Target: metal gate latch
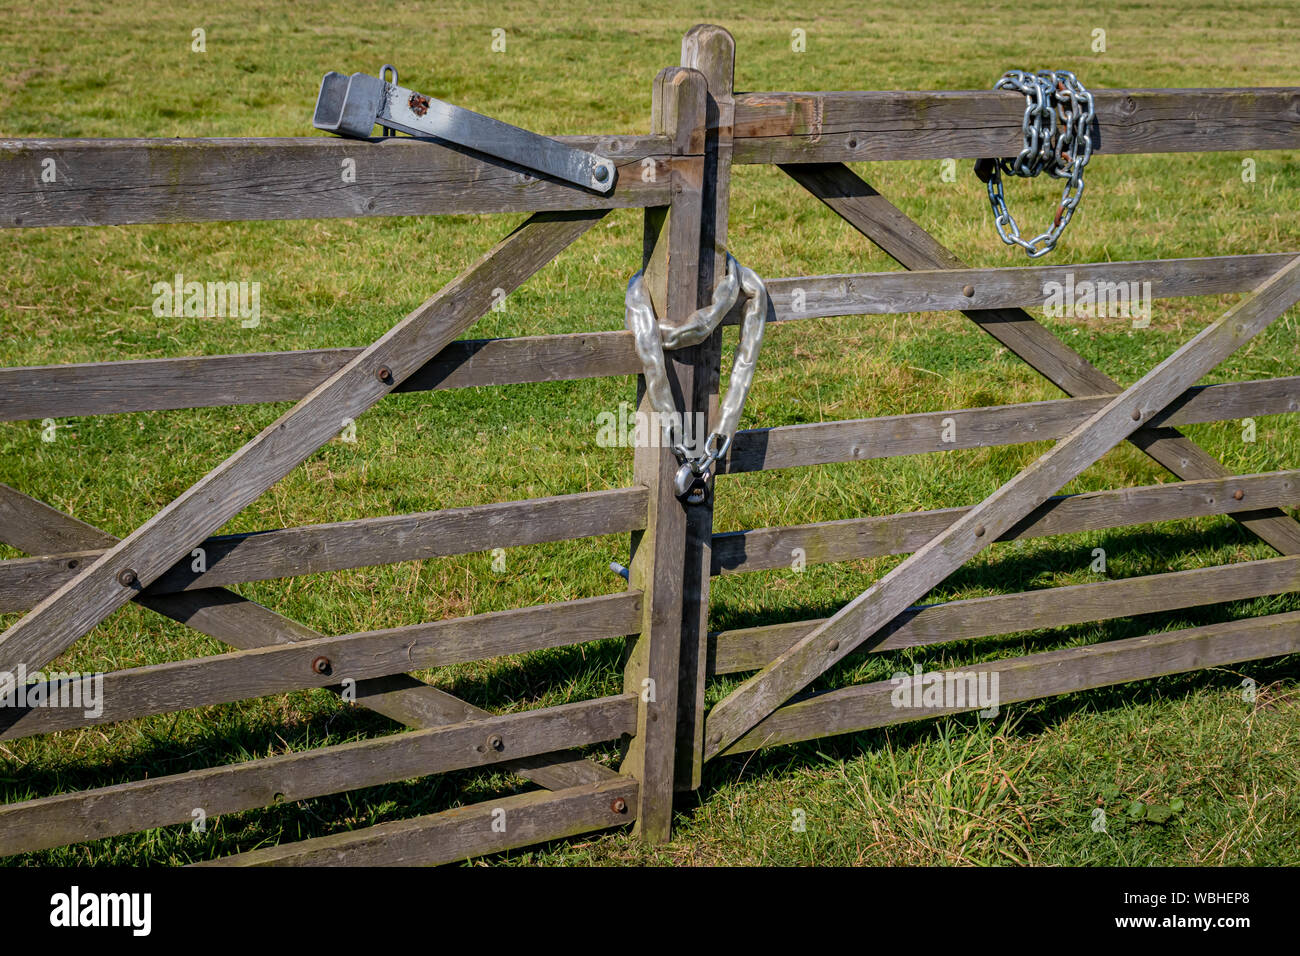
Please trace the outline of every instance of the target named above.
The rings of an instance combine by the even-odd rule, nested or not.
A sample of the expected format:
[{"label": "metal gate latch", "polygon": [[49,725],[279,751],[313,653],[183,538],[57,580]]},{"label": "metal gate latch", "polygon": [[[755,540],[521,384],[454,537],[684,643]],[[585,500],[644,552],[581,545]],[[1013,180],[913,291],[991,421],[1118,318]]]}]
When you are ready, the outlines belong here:
[{"label": "metal gate latch", "polygon": [[359,72],[348,76],[332,71],[323,76],[313,119],[314,128],[354,138],[370,138],[376,124],[421,137],[436,137],[605,194],[613,188],[616,174],[615,164],[610,159],[561,143],[556,140],[398,86],[395,69],[392,82]]}]

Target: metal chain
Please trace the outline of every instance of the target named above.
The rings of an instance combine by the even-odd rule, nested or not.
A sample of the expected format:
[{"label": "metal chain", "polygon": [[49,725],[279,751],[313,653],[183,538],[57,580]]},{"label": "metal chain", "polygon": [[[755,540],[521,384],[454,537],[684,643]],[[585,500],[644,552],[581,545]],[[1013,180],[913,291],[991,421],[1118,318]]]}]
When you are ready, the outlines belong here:
[{"label": "metal chain", "polygon": [[[695,311],[681,326],[666,327],[657,320],[640,271],[630,279],[626,295],[626,326],[634,335],[635,348],[643,366],[647,394],[652,408],[665,426],[670,446],[680,465],[674,481],[676,494],[692,505],[706,501],[714,464],[729,451],[752,381],[764,334],[769,302],[764,284],[757,274],[727,255],[727,275],[718,283],[710,304]],[[664,351],[697,345],[708,338],[734,306],[742,290],[748,299],[728,387],[720,406],[718,422],[701,447],[701,454],[690,455],[669,382]]]},{"label": "metal chain", "polygon": [[[1052,251],[1078,205],[1084,190],[1084,169],[1092,154],[1091,127],[1095,116],[1093,97],[1072,72],[1044,70],[1033,73],[1021,69],[1004,73],[993,89],[1015,90],[1025,95],[1026,107],[1023,120],[1024,146],[1014,159],[980,160],[976,165],[976,173],[986,183],[998,234],[1005,244],[1021,246],[1030,258],[1038,258]],[[1022,238],[1019,227],[1007,208],[1003,192],[1002,173],[1023,177],[1033,177],[1045,171],[1052,177],[1066,180],[1061,200],[1051,226],[1044,232],[1028,240]]]}]

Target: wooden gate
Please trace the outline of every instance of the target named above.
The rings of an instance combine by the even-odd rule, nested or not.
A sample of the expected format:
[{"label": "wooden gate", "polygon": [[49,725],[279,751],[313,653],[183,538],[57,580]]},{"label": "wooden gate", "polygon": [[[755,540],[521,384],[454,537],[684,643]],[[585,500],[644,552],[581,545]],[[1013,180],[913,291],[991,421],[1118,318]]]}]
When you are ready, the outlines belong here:
[{"label": "wooden gate", "polygon": [[[20,140],[0,144],[12,174],[0,181],[0,226],[19,227],[492,212],[532,214],[469,269],[366,348],[0,369],[0,419],[13,420],[290,400],[298,404],[121,541],[12,487],[0,486],[0,540],[33,556],[0,562],[0,612],[27,612],[0,637],[0,674],[39,671],[121,606],[133,601],[231,645],[231,653],[104,674],[104,714],[91,719],[70,708],[0,708],[0,739],[29,736],[312,687],[342,691],[410,729],[392,736],[0,806],[0,853],[11,854],[190,821],[192,808],[227,813],[463,768],[503,766],[541,785],[535,792],[215,860],[237,864],[441,863],[626,823],[652,842],[669,838],[674,791],[699,787],[702,763],[717,756],[961,710],[895,707],[888,681],[793,697],[847,655],[1117,617],[1135,602],[1159,611],[1300,589],[1300,525],[1281,508],[1300,504],[1300,471],[1236,476],[1177,430],[1179,425],[1300,411],[1300,378],[1196,387],[1196,381],[1300,299],[1300,258],[1294,253],[971,270],[844,164],[848,162],[1009,156],[1019,145],[1021,104],[1006,93],[734,93],[734,41],[721,27],[695,27],[683,41],[683,64],[656,77],[651,135],[565,138],[618,161],[618,186],[606,197],[453,148],[398,139],[367,151],[367,183],[337,189],[339,161],[359,147],[336,140]],[[626,375],[640,371],[627,331],[462,341],[456,337],[614,208],[645,208],[644,267],[657,314],[674,325],[709,300],[727,245],[731,166],[774,163],[910,272],[770,278],[771,320],[958,310],[1065,393],[1063,400],[741,431],[719,470],[727,474],[1054,439],[1053,448],[984,501],[967,508],[862,517],[823,524],[715,534],[712,504],[684,508],[671,489],[677,464],[668,448],[637,448],[631,488],[215,537],[229,520],[390,392]],[[633,536],[629,586],[625,593],[384,630],[325,636],[225,589],[239,583],[624,531]],[[1282,555],[1238,564],[916,607],[929,591],[993,541],[1227,513]],[[1068,273],[1091,281],[1150,280],[1156,297],[1248,292],[1236,306],[1130,387],[1114,382],[1025,312]],[[994,662],[1005,703],[1300,650],[1300,614],[1280,614]],[[1300,89],[1097,92],[1100,153],[1300,148]],[[406,674],[410,670],[630,635],[623,694],[496,717]],[[710,633],[707,600],[712,576],[784,566],[797,548],[813,563],[912,554],[830,619]],[[1052,497],[1107,450],[1127,440],[1181,480],[1152,487]],[[701,346],[669,354],[680,409],[717,415],[722,332]],[[571,749],[614,739],[625,745],[619,772],[573,754]],[[712,675],[758,671],[706,714],[705,689]],[[39,187],[42,160],[67,171],[56,186]],[[208,556],[201,572],[188,559],[197,547]]]}]

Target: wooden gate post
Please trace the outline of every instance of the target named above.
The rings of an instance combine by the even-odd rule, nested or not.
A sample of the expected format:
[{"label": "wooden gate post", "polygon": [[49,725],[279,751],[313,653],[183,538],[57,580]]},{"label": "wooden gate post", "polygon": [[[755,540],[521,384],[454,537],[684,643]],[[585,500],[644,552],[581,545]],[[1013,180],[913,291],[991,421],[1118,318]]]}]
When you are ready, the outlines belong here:
[{"label": "wooden gate post", "polygon": [[[702,72],[707,84],[707,122],[703,168],[697,301],[701,306],[711,301],[713,289],[725,270],[734,105],[733,91],[735,48],[733,36],[721,26],[702,24],[691,28],[682,41],[682,66]],[[703,761],[709,594],[712,558],[713,497],[687,511],[687,530],[683,569],[683,605],[678,722],[676,790],[694,790],[700,786]],[[706,411],[710,431],[718,417],[722,332],[721,327],[697,349],[692,407]]]},{"label": "wooden gate post", "polygon": [[[646,530],[633,534],[630,585],[644,592],[643,630],[631,649],[624,676],[624,690],[639,695],[637,730],[620,768],[639,782],[635,832],[648,842],[662,842],[671,836],[683,605],[683,558],[686,548],[687,510],[674,494],[673,481],[678,464],[658,427],[639,428],[634,460],[635,480],[649,489]],[[654,82],[653,132],[672,138],[672,205],[646,210],[643,254],[645,282],[657,316],[666,324],[680,324],[697,308],[706,79],[694,70],[675,67],[661,71]],[[700,347],[666,352],[666,363],[677,406],[686,416],[693,412]],[[638,421],[655,421],[642,376],[638,381]]]}]

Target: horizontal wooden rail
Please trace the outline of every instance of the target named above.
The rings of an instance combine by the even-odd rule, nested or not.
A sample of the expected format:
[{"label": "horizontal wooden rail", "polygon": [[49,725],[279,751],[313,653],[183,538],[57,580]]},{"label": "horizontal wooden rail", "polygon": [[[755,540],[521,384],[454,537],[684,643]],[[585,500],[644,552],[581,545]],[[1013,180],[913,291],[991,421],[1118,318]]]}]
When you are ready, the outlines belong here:
[{"label": "horizontal wooden rail", "polygon": [[[857,650],[862,653],[875,652],[1128,617],[1300,591],[1300,556],[1286,556],[1227,565],[961,600],[910,608],[882,632],[882,640]],[[820,624],[822,620],[807,620],[719,632],[710,636],[710,673],[723,674],[762,668]]]},{"label": "horizontal wooden rail", "polygon": [[208,817],[452,771],[494,765],[517,759],[613,740],[636,730],[636,696],[620,695],[408,732],[183,773],[0,806],[0,856],[30,851],[190,821],[196,807]]},{"label": "horizontal wooden rail", "polygon": [[[998,706],[1030,700],[1246,661],[1300,652],[1300,611],[1143,636],[954,668],[954,672],[998,674]],[[774,711],[724,752],[730,754],[966,711],[984,709],[984,705],[944,707],[894,706],[893,694],[898,685],[890,680],[820,693]]]},{"label": "horizontal wooden rail", "polygon": [[[841,316],[1014,308],[1047,308],[1055,302],[1064,305],[1067,291],[1071,302],[1099,301],[1094,311],[1119,328],[1126,327],[1135,307],[1142,307],[1147,295],[1154,299],[1249,292],[1296,257],[1296,253],[1265,254],[1029,266],[799,276],[769,280],[767,285],[777,320]],[[740,323],[743,303],[726,318],[729,325]]]},{"label": "horizontal wooden rail", "polygon": [[[613,159],[619,168],[616,187],[608,196],[531,173],[523,168],[451,145],[404,137],[367,141],[327,138],[97,139],[0,139],[0,228],[129,224],[138,223],[304,219],[585,210],[665,205],[672,199],[669,142],[660,136],[614,136],[555,138]],[[54,161],[55,182],[44,181],[49,159]]]},{"label": "horizontal wooden rail", "polygon": [[[1247,292],[1286,264],[1296,253],[1269,254],[1067,265],[808,276],[770,279],[767,283],[774,321],[840,316],[1044,306],[1050,282],[1078,290],[1082,284],[1149,282],[1151,299]],[[0,368],[0,420],[22,420],[299,400],[354,358],[361,348],[327,349]],[[641,367],[628,332],[611,331],[456,341],[394,390],[400,392],[566,380],[640,373]],[[738,325],[743,310],[738,306],[723,322]],[[1123,313],[1112,321],[1125,326],[1129,320]]]},{"label": "horizontal wooden rail", "polygon": [[[0,368],[0,421],[57,418],[142,411],[299,401],[363,352],[361,348],[327,349],[132,360],[111,362]],[[594,332],[480,340],[457,340],[393,390],[399,392],[554,381],[636,374],[641,370],[629,332]]]},{"label": "horizontal wooden rail", "polygon": [[[1052,497],[995,540],[1004,541],[1241,512],[1300,504],[1300,469],[1261,474],[1207,479]],[[792,567],[795,549],[800,549],[806,565],[879,557],[916,551],[971,510],[969,506],[783,527],[714,534],[712,550],[714,575]]]},{"label": "horizontal wooden rail", "polygon": [[[754,92],[735,95],[733,163],[816,163],[1016,156],[1022,146],[1023,96],[1012,91],[831,92]],[[1300,148],[1300,87],[1268,88],[1094,90],[1097,120],[1093,130],[1095,152],[1108,154],[1221,151]]]},{"label": "horizontal wooden rail", "polygon": [[[1112,396],[1098,396],[850,420],[831,421],[737,431],[730,451],[720,470],[724,473],[738,473],[1060,439],[1105,405]],[[1300,412],[1300,376],[1194,387],[1152,419],[1152,427],[1178,426],[1269,415]]]},{"label": "horizontal wooden rail", "polygon": [[[146,593],[153,595],[205,589],[218,586],[407,561],[637,530],[645,526],[647,490],[641,486],[435,511],[213,537],[201,543],[207,570],[196,573],[191,556],[184,558],[152,584]],[[33,607],[105,552],[95,550],[0,561],[0,613]]]},{"label": "horizontal wooden rail", "polygon": [[[614,780],[556,791],[535,791],[410,819],[394,821],[294,843],[280,845],[208,861],[195,866],[424,866],[445,864],[626,824],[635,821],[638,785],[633,778],[622,776]],[[504,821],[505,827],[492,825]]]},{"label": "horizontal wooden rail", "polygon": [[[410,671],[641,633],[642,592],[630,590],[615,594],[372,631],[313,639],[199,658],[120,670],[80,678],[81,682],[100,680],[102,713],[88,716],[87,709],[70,706],[0,707],[0,739],[9,739],[246,699],[312,687],[338,687],[346,680],[362,681]],[[69,685],[64,700],[84,701],[90,698]]]}]

